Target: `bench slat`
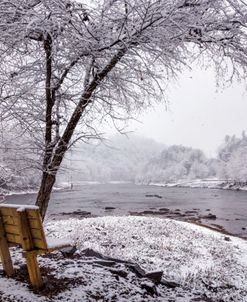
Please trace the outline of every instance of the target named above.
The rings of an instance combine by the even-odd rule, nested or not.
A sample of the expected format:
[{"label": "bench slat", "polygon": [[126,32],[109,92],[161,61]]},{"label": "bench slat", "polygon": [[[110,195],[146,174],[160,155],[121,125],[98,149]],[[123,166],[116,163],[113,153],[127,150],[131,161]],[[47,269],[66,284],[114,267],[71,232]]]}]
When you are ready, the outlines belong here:
[{"label": "bench slat", "polygon": [[40,215],[38,210],[32,209],[26,209],[26,213],[28,218],[39,219],[39,217]]},{"label": "bench slat", "polygon": [[[17,219],[13,219],[13,217],[7,216],[3,216],[4,229],[6,233],[20,235],[20,231],[17,223]],[[38,220],[34,219],[28,219],[29,224],[32,237],[39,239],[45,239],[44,234],[42,230],[43,228],[41,224]]]},{"label": "bench slat", "polygon": [[7,239],[5,236],[4,228],[2,218],[0,215],[0,257],[4,271],[6,272],[8,276],[10,276],[14,274],[14,271],[10,253],[9,250]]},{"label": "bench slat", "polygon": [[1,216],[10,216],[17,217],[17,209],[13,208],[9,208],[4,207],[0,208],[0,210]]},{"label": "bench slat", "polygon": [[8,242],[10,243],[21,244],[22,242],[21,236],[20,235],[10,234],[7,233],[6,236]]},{"label": "bench slat", "polygon": [[2,215],[1,218],[2,216],[2,220],[4,224],[5,225],[11,225],[18,226],[18,221],[17,217],[8,216]]},{"label": "bench slat", "polygon": [[42,231],[39,229],[30,229],[31,234],[33,239],[35,239],[44,240],[44,236]]},{"label": "bench slat", "polygon": [[9,225],[5,224],[4,227],[5,233],[8,234],[20,235],[20,230],[18,226],[13,225]]},{"label": "bench slat", "polygon": [[[45,234],[43,228],[41,217],[39,211],[40,210],[27,209],[26,211],[29,225],[31,228],[30,229],[31,234],[33,238],[33,243],[35,248],[48,250],[47,249],[47,244]],[[35,226],[35,228],[32,228],[31,226]]]},{"label": "bench slat", "polygon": [[28,218],[29,225],[31,229],[39,229],[43,228],[43,227],[40,220],[32,218]]},{"label": "bench slat", "polygon": [[40,249],[47,250],[47,246],[46,242],[42,241],[44,240],[33,238],[33,243],[35,248]]}]

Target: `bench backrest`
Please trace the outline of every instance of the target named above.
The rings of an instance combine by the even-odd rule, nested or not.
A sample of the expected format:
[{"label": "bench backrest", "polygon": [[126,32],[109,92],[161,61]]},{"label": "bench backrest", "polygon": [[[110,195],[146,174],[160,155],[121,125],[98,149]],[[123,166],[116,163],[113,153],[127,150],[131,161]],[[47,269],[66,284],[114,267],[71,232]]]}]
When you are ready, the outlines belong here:
[{"label": "bench backrest", "polygon": [[47,250],[47,244],[40,215],[39,208],[35,206],[9,205],[11,204],[0,204],[0,233],[4,234],[5,238],[6,238],[9,245],[22,245],[24,250],[31,250],[36,249]]}]

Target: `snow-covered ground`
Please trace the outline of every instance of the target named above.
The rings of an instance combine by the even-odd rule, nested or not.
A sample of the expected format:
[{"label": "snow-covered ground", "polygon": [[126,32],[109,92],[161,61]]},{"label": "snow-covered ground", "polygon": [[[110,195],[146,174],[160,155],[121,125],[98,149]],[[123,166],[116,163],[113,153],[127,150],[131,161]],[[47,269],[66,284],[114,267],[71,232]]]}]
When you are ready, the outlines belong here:
[{"label": "snow-covered ground", "polygon": [[[229,236],[226,241],[225,235],[220,234],[204,228],[186,223],[165,219],[142,217],[101,217],[78,220],[74,219],[46,222],[46,233],[56,238],[70,238],[78,248],[74,259],[66,259],[58,253],[51,255],[39,257],[41,268],[49,267],[49,273],[57,278],[57,284],[67,282],[63,290],[56,294],[49,296],[38,293],[31,292],[25,283],[0,276],[0,301],[113,301],[175,301],[179,302],[194,301],[228,302],[232,301],[241,302],[247,301],[247,241]],[[157,285],[157,295],[150,295],[143,284],[152,282],[137,277],[122,264],[118,264],[114,269],[127,271],[127,277],[116,276],[107,268],[101,265],[95,265],[91,259],[83,256],[84,248],[89,248],[111,257],[137,263],[147,271],[163,270],[165,280],[173,281],[181,285],[172,290],[163,285]],[[13,251],[15,262],[19,265],[23,262],[18,251]]]}]

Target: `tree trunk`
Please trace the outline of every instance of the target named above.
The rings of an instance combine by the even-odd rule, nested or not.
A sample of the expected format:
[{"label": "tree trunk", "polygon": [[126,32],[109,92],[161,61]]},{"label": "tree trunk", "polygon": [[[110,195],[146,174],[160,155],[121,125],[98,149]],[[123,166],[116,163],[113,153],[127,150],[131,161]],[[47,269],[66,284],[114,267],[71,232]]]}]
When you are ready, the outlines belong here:
[{"label": "tree trunk", "polygon": [[50,174],[46,172],[43,172],[42,180],[36,201],[36,205],[39,206],[40,210],[40,213],[41,215],[43,221],[47,210],[53,186],[56,180],[56,175],[54,174]]},{"label": "tree trunk", "polygon": [[[51,141],[51,134],[49,124],[51,117],[50,112],[47,108],[46,117],[47,117],[46,124],[46,135],[47,133],[46,142],[46,146],[43,169],[46,171],[49,165],[49,170],[54,172],[50,174],[46,172],[43,173],[41,184],[36,201],[36,205],[39,206],[42,219],[43,221],[45,216],[48,206],[53,186],[56,180],[56,174],[63,160],[65,154],[68,149],[69,143],[73,135],[75,129],[85,109],[90,102],[90,99],[93,93],[100,83],[121,59],[127,51],[127,47],[123,47],[123,49],[120,49],[112,58],[102,71],[96,75],[83,93],[66,127],[62,136],[57,145],[53,155],[49,148],[49,144]],[[47,104],[49,105],[52,100],[48,91],[47,98]],[[52,67],[48,64],[49,55],[47,58],[47,64],[50,69]],[[47,74],[49,75],[49,71]]]}]

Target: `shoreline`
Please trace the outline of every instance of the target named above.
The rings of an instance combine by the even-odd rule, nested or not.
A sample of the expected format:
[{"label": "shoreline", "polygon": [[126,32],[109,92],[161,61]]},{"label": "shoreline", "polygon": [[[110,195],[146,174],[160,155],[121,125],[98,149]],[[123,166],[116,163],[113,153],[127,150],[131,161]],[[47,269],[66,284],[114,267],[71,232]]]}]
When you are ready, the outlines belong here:
[{"label": "shoreline", "polygon": [[[188,181],[173,183],[158,183],[152,182],[145,185],[169,188],[182,188],[201,189],[216,189],[220,190],[239,191],[247,191],[247,183],[245,182],[230,181],[224,180],[208,179],[202,180],[196,180]],[[139,185],[143,185],[145,184],[136,184]]]},{"label": "shoreline", "polygon": [[[129,211],[126,215],[121,215],[115,214],[114,217],[132,217],[130,216],[137,217],[148,217],[166,219],[170,219],[176,221],[180,221],[203,227],[221,234],[226,235],[226,242],[228,240],[227,236],[231,236],[237,238],[244,239],[242,240],[247,240],[247,237],[239,235],[229,232],[222,226],[220,224],[203,222],[200,217],[193,217],[190,215],[182,214],[180,215],[175,211],[176,216],[172,216],[174,213],[170,209],[167,213],[150,210],[144,210],[139,212],[133,211]],[[66,212],[58,213],[55,215],[47,216],[47,222],[64,220],[69,219],[83,219],[94,218],[111,217],[113,213],[114,209],[110,210],[111,215],[107,214],[103,216],[93,214],[89,212],[85,211],[77,211],[65,213]],[[215,220],[213,218],[211,222]]]},{"label": "shoreline", "polygon": [[[203,223],[190,221],[189,220],[187,221],[186,222],[199,226],[203,227],[216,232],[224,235],[229,236],[236,238],[242,239],[247,241],[247,237],[243,236],[236,235],[231,233],[227,231],[222,227],[219,224],[219,228],[208,225]],[[228,240],[226,239],[230,237],[225,237],[225,240],[228,241]]]},{"label": "shoreline", "polygon": [[[38,188],[31,188],[33,189],[20,190],[16,191],[12,190],[1,192],[0,190],[0,204],[5,202],[5,198],[11,196],[28,195],[33,194],[37,194],[38,192]],[[54,187],[52,191],[52,192],[65,191],[71,189],[68,187]]]},{"label": "shoreline", "polygon": [[218,233],[220,233],[227,236],[231,236],[237,238],[244,239],[242,240],[247,240],[247,237],[245,236],[238,235],[227,231],[224,227],[218,224],[214,224],[206,223],[201,221],[200,218],[191,218],[190,216],[180,217],[179,219],[175,217],[170,217],[170,215],[164,216],[166,215],[160,215],[144,214],[141,212],[137,213],[131,213],[131,216],[153,217],[156,217],[166,219],[166,218],[171,219],[177,221],[181,221],[189,223],[195,225],[207,228]]}]

